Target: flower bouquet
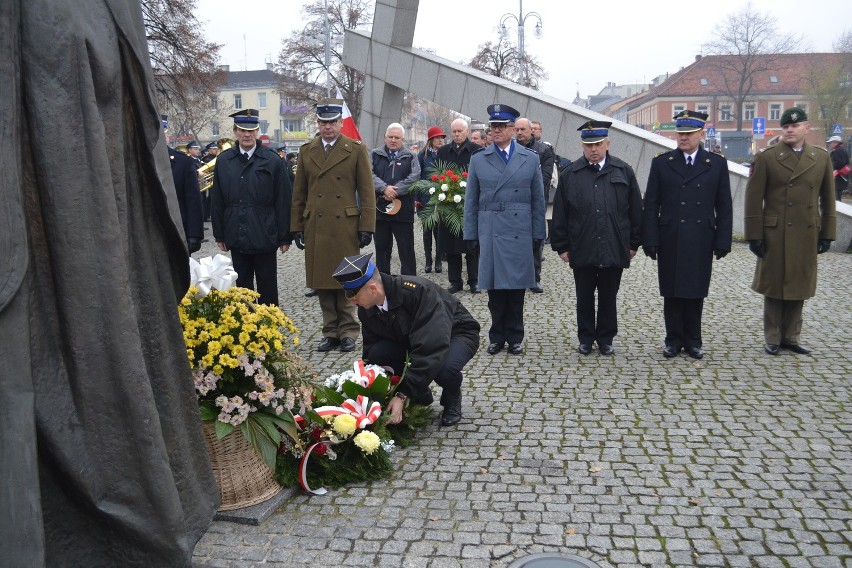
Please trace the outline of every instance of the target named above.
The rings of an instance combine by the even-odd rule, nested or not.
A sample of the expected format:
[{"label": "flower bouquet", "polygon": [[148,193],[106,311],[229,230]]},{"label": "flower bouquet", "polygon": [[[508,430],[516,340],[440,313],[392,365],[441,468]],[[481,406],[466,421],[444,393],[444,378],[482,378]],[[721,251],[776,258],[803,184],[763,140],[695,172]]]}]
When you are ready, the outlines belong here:
[{"label": "flower bouquet", "polygon": [[178,307],[202,420],[214,421],[217,438],[223,439],[238,428],[270,468],[274,469],[282,432],[295,434],[296,428],[292,411],[297,405],[308,406],[312,394],[312,374],[307,366],[284,346],[288,335],[295,346],[299,344],[298,331],[291,320],[276,306],[256,304],[259,293],[243,288],[231,287],[235,278],[228,258],[221,254],[192,264],[193,284]]},{"label": "flower bouquet", "polygon": [[427,420],[431,411],[428,407],[411,405],[406,409],[402,423],[389,427],[382,412],[396,392],[403,376],[391,375],[382,367],[366,365],[360,360],[355,362],[352,369],[330,376],[322,386],[317,387],[312,405],[295,416],[296,436],[283,440],[279,453],[277,479],[283,486],[297,483],[306,491],[313,494],[325,494],[324,488],[312,489],[311,486],[341,486],[349,482],[373,480],[390,475],[392,467],[389,457],[396,445],[406,445],[413,437],[413,432]]},{"label": "flower bouquet", "polygon": [[437,160],[429,172],[431,179],[418,181],[411,185],[411,191],[423,196],[427,200],[419,213],[421,221],[425,229],[430,230],[438,224],[442,224],[456,236],[461,236],[463,229],[464,203],[468,172],[450,163]]}]

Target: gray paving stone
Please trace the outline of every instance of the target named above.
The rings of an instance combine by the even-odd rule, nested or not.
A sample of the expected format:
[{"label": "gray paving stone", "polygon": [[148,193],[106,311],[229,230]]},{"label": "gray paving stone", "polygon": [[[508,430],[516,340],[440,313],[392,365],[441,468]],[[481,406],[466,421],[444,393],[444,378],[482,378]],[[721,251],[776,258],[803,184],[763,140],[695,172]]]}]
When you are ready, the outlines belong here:
[{"label": "gray paving stone", "polygon": [[[654,263],[640,254],[624,274],[619,299],[619,329],[613,358],[577,355],[573,281],[569,269],[548,250],[543,267],[544,294],[526,296],[526,353],[523,357],[487,356],[483,345],[465,370],[464,420],[453,429],[438,428],[436,421],[419,433],[416,445],[395,451],[393,478],[331,490],[325,497],[310,497],[296,490],[260,527],[215,521],[196,547],[193,566],[237,566],[352,565],[429,567],[504,568],[515,558],[534,551],[573,553],[595,558],[606,568],[662,566],[810,566],[840,568],[852,554],[852,477],[847,473],[852,459],[852,351],[827,349],[828,345],[846,345],[852,321],[852,296],[849,292],[852,255],[821,255],[817,294],[805,303],[802,342],[815,350],[806,358],[783,351],[777,358],[762,354],[762,298],[749,289],[755,262],[744,244],[735,243],[732,253],[716,265],[704,312],[705,358],[697,362],[682,356],[667,361],[660,354],[664,329]],[[302,331],[300,352],[322,377],[351,365],[352,354],[314,351],[321,338],[321,318],[317,299],[304,297],[303,253],[294,249],[278,257],[281,306]],[[487,330],[487,294],[458,296]],[[423,276],[447,286],[446,273]],[[213,253],[212,243],[205,243],[199,257]],[[424,257],[417,231],[419,266]]]}]

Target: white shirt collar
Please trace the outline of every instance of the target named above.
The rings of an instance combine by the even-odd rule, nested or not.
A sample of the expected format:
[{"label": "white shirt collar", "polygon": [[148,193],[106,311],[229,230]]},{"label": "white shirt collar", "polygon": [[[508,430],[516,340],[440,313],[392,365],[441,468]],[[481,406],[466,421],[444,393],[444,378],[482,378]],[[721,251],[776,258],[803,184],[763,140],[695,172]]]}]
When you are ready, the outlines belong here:
[{"label": "white shirt collar", "polygon": [[388,303],[387,296],[385,296],[385,298],[382,304],[378,306],[379,310],[384,312],[388,312]]}]

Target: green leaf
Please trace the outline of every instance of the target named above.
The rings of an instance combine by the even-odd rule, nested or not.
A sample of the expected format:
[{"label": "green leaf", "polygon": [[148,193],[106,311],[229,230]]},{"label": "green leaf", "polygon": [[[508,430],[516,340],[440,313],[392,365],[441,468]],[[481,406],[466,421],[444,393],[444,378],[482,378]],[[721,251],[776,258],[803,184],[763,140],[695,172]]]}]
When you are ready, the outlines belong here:
[{"label": "green leaf", "polygon": [[203,421],[208,421],[217,419],[218,413],[214,403],[210,401],[202,401],[199,405],[200,416]]},{"label": "green leaf", "polygon": [[306,410],[305,415],[310,421],[321,425],[326,423],[324,418],[318,414],[314,411],[309,409],[310,410]]},{"label": "green leaf", "polygon": [[226,424],[222,422],[217,420],[215,423],[215,428],[216,434],[218,439],[222,439],[233,432],[234,428],[231,424]]},{"label": "green leaf", "polygon": [[277,446],[280,442],[281,438],[279,433],[271,416],[265,412],[260,411],[250,415],[247,421],[255,422],[260,430],[259,435],[266,437]]},{"label": "green leaf", "polygon": [[345,398],[343,395],[332,388],[324,386],[320,386],[315,389],[316,399],[317,401],[315,406],[322,406],[327,405],[338,406],[344,402]]},{"label": "green leaf", "polygon": [[369,390],[352,381],[347,381],[343,383],[343,389],[348,398],[354,399],[359,395],[368,396]]},{"label": "green leaf", "polygon": [[367,396],[372,401],[374,400],[383,403],[387,395],[390,384],[390,379],[385,375],[380,375],[374,380],[373,384],[369,387]]}]

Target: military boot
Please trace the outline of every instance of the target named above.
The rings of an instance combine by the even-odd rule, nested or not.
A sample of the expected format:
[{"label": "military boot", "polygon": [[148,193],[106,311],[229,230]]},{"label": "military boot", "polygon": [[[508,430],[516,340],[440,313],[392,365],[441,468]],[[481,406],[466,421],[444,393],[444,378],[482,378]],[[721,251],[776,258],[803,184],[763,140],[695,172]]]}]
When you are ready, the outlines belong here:
[{"label": "military boot", "polygon": [[442,396],[443,413],[441,419],[441,426],[450,426],[459,422],[462,418],[462,402],[461,389],[454,393],[444,393]]}]

